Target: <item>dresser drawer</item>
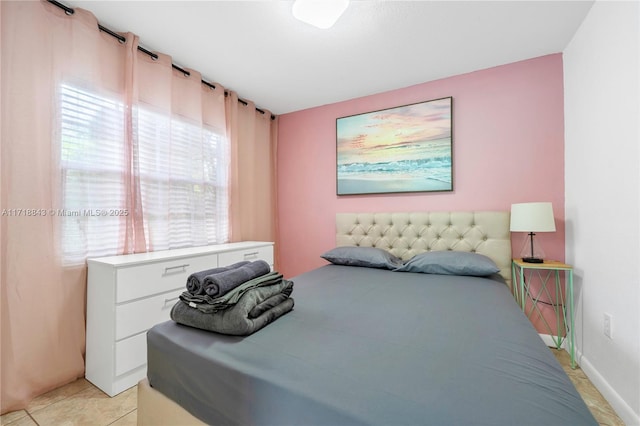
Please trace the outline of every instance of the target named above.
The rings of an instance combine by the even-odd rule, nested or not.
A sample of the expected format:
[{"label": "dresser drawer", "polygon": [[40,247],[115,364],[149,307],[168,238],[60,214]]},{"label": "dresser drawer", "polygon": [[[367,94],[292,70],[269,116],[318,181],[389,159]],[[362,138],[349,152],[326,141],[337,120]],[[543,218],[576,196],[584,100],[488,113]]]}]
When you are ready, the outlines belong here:
[{"label": "dresser drawer", "polygon": [[115,362],[114,366],[115,370],[115,376],[118,376],[148,363],[147,362],[147,356],[146,333],[142,333],[140,334],[115,343]]},{"label": "dresser drawer", "polygon": [[145,264],[137,266],[122,268],[117,271],[116,303],[119,303],[175,289],[182,286],[186,290],[186,279],[192,273],[217,267],[218,263],[217,254],[198,256]]},{"label": "dresser drawer", "polygon": [[218,261],[220,266],[225,266],[242,261],[254,261],[260,259],[266,261],[269,265],[273,265],[273,246],[260,246],[262,247],[257,247],[234,251],[226,252],[222,252],[218,254]]},{"label": "dresser drawer", "polygon": [[186,290],[182,287],[172,291],[144,299],[138,300],[133,302],[117,305],[115,309],[116,324],[115,339],[118,340],[126,338],[137,333],[144,332],[156,324],[169,320],[171,308],[177,303],[180,294]]}]

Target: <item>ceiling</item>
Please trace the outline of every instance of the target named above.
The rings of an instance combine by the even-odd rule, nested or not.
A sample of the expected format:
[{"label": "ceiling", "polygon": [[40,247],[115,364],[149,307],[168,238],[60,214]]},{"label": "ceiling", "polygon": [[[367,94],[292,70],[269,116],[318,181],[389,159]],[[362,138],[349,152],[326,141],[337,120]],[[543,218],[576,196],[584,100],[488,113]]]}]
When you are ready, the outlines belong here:
[{"label": "ceiling", "polygon": [[593,1],[352,1],[344,14],[330,30],[321,30],[294,19],[291,14],[292,1],[62,1],[65,5],[91,10],[102,25],[114,31],[130,31],[140,36],[140,44],[147,49],[171,55],[175,64],[200,71],[205,80],[218,83],[277,115],[409,86],[441,78],[553,53],[563,52],[592,5]]}]

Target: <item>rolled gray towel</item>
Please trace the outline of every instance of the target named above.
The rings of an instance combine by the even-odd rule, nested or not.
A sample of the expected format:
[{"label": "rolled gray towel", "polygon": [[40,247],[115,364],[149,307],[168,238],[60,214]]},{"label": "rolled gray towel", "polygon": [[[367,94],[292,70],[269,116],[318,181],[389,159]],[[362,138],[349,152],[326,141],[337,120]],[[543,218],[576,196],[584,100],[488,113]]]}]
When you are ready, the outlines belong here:
[{"label": "rolled gray towel", "polygon": [[207,295],[213,298],[219,297],[225,294],[231,290],[246,282],[269,273],[271,270],[269,264],[262,260],[257,260],[244,265],[240,267],[214,274],[207,275],[203,280],[204,290]]},{"label": "rolled gray towel", "polygon": [[214,298],[207,295],[192,295],[185,291],[178,297],[191,307],[196,308],[204,313],[214,313],[228,308],[235,305],[242,297],[248,291],[255,288],[275,285],[283,281],[283,275],[274,271],[246,282],[238,286],[221,296]]},{"label": "rolled gray towel", "polygon": [[219,267],[201,271],[191,274],[187,279],[186,288],[188,292],[194,295],[205,295],[205,290],[204,281],[205,277],[211,275],[216,274],[240,267],[249,263],[249,261],[242,261],[231,265],[223,267]]}]

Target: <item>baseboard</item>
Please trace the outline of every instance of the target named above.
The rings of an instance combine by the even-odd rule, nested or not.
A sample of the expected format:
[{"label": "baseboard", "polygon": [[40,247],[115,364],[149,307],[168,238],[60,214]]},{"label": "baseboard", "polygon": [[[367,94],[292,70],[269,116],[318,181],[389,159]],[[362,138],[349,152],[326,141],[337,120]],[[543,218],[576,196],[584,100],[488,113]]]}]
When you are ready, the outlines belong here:
[{"label": "baseboard", "polygon": [[576,351],[576,359],[582,370],[592,383],[604,397],[622,420],[628,426],[640,426],[640,415],[632,410],[632,409],[609,384],[597,370],[580,351]]},{"label": "baseboard", "polygon": [[[539,334],[540,337],[547,346],[550,347],[556,348],[556,344],[554,340],[555,336],[552,336],[548,334],[544,334],[540,333]],[[561,348],[566,350],[566,339],[564,339],[561,345]]]}]

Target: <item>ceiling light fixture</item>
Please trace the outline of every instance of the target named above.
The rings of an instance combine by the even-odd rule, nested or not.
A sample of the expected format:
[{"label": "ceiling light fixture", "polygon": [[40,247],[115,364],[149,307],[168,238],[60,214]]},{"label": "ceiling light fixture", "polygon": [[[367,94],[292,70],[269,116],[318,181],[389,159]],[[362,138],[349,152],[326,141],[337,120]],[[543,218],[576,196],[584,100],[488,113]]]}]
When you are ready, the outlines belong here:
[{"label": "ceiling light fixture", "polygon": [[293,16],[299,20],[322,29],[328,29],[334,24],[347,8],[350,0],[295,0],[293,4],[292,11]]}]

